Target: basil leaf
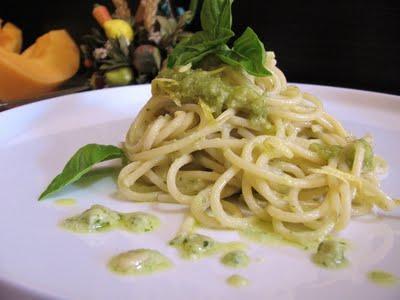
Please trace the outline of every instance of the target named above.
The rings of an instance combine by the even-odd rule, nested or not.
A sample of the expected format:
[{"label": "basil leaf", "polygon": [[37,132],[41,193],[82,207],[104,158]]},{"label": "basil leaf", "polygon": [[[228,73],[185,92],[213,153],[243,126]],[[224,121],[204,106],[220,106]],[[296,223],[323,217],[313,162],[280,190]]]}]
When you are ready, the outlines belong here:
[{"label": "basil leaf", "polygon": [[39,200],[40,200],[60,190],[64,187],[78,180],[92,168],[96,164],[108,160],[119,158],[124,158],[125,156],[123,152],[120,148],[110,145],[88,144],[79,149],[66,164],[62,172],[53,179],[44,192],[40,195]]},{"label": "basil leaf", "polygon": [[222,30],[230,30],[232,25],[232,19],[231,8],[233,0],[205,0],[202,7],[200,19],[203,30],[209,33],[212,38],[218,38]]},{"label": "basil leaf", "polygon": [[220,59],[226,63],[230,65],[236,66],[240,66],[246,70],[250,74],[257,76],[266,76],[272,74],[264,67],[265,59],[265,49],[263,43],[259,39],[257,35],[251,28],[247,27],[243,34],[234,42],[232,49],[228,49],[221,51],[217,54]]},{"label": "basil leaf", "polygon": [[271,75],[271,74],[263,65],[255,63],[255,62],[250,59],[247,58],[242,56],[236,52],[232,50],[227,50],[223,51],[219,51],[217,54],[218,58],[220,59],[227,64],[233,66],[235,66],[243,68],[248,73],[257,77],[262,77]]},{"label": "basil leaf", "polygon": [[201,12],[201,22],[203,30],[194,34],[189,38],[180,42],[168,57],[167,66],[171,68],[177,65],[185,65],[190,63],[194,66],[205,57],[211,54],[215,55],[226,64],[243,68],[250,74],[258,77],[272,75],[264,66],[265,60],[265,49],[263,44],[253,30],[248,27],[244,32],[234,43],[231,50],[226,44],[234,34],[231,29],[232,23],[231,7],[233,0],[204,0]]},{"label": "basil leaf", "polygon": [[208,33],[204,31],[201,31],[196,33],[190,37],[180,42],[175,48],[168,58],[167,65],[170,69],[171,68],[176,65],[185,65],[189,63],[195,64],[200,61],[206,56],[214,52],[223,45],[233,36],[233,32],[230,30],[222,30],[219,37],[216,39],[211,39]]},{"label": "basil leaf", "polygon": [[248,26],[241,36],[234,42],[233,46],[233,50],[237,53],[245,57],[253,60],[262,64],[266,63],[265,62],[265,49],[263,43],[259,39],[256,33]]},{"label": "basil leaf", "polygon": [[232,0],[205,0],[202,6],[201,17],[202,26],[204,30],[196,33],[187,39],[180,42],[174,49],[168,58],[167,65],[170,69],[176,65],[185,65],[189,63],[195,64],[200,61],[206,56],[215,52],[228,42],[228,40],[235,34],[230,30],[232,23],[231,8]]},{"label": "basil leaf", "polygon": [[182,65],[199,61],[206,55],[207,55],[210,48],[207,48],[205,44],[208,40],[207,35],[203,32],[198,32],[190,37],[180,42],[174,49],[168,58],[167,65],[170,69],[176,65]]}]

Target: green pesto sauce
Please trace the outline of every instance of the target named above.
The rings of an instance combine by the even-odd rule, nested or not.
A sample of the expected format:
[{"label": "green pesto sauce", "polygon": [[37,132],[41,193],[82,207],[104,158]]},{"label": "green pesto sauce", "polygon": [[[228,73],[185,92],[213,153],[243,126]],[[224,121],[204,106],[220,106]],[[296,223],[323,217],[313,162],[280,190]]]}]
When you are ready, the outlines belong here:
[{"label": "green pesto sauce", "polygon": [[244,251],[240,250],[235,250],[237,251],[232,251],[227,253],[221,258],[221,262],[225,265],[231,267],[237,268],[246,267],[249,265],[250,259],[248,255]]},{"label": "green pesto sauce", "polygon": [[309,250],[316,249],[316,245],[312,243],[306,245],[302,245],[292,241],[287,240],[281,235],[275,232],[271,223],[259,220],[255,220],[251,226],[245,229],[240,231],[240,235],[244,238],[249,240],[260,244],[264,244],[270,246],[289,246],[299,248],[305,250]]},{"label": "green pesto sauce", "polygon": [[171,261],[166,257],[159,252],[155,250],[147,249],[138,249],[134,250],[128,251],[115,256],[110,260],[108,265],[111,271],[123,275],[139,275],[150,274],[159,271],[165,270],[171,267],[172,265]]},{"label": "green pesto sauce", "polygon": [[336,145],[331,145],[315,143],[311,144],[309,148],[312,151],[317,153],[322,159],[327,161],[332,158],[337,157],[342,157],[346,163],[350,168],[353,166],[355,155],[355,150],[357,145],[361,145],[365,150],[364,158],[363,163],[363,169],[366,171],[371,171],[375,168],[374,159],[374,155],[373,150],[370,144],[364,139],[359,139],[352,142],[345,147],[343,147]]},{"label": "green pesto sauce", "polygon": [[314,143],[310,145],[309,149],[312,151],[317,153],[323,160],[327,161],[332,158],[336,157],[340,154],[343,149],[343,147],[336,145],[331,145],[316,143]]},{"label": "green pesto sauce", "polygon": [[192,195],[197,195],[198,193],[209,185],[208,181],[197,178],[188,178],[187,176],[179,175],[177,177],[177,185],[180,191],[185,194]]},{"label": "green pesto sauce", "polygon": [[355,149],[357,145],[361,145],[365,150],[364,158],[363,163],[363,169],[366,171],[371,171],[375,168],[374,161],[374,155],[373,150],[370,144],[364,139],[358,139],[344,149],[344,153],[346,161],[347,164],[351,167],[353,164],[355,156]]},{"label": "green pesto sauce", "polygon": [[348,261],[345,256],[344,253],[346,249],[346,245],[343,241],[329,240],[325,240],[319,244],[317,252],[312,256],[313,262],[320,266],[327,268],[332,269],[342,268],[348,265]]},{"label": "green pesto sauce", "polygon": [[[211,72],[200,69],[190,70],[183,72],[173,69],[165,69],[158,75],[157,79],[168,79],[171,81],[159,80],[152,81],[152,95],[167,95],[181,103],[193,103],[197,104],[200,99],[210,107],[215,116],[218,116],[224,109],[233,108],[243,114],[256,126],[266,129],[271,126],[267,119],[267,111],[266,98],[259,93],[254,87],[254,84],[248,82],[243,78],[241,83],[234,83],[228,78],[233,76],[229,76],[226,71],[222,77],[222,72]],[[238,75],[238,71],[232,70],[230,73]]]},{"label": "green pesto sauce", "polygon": [[378,270],[374,270],[367,273],[367,276],[370,281],[376,284],[388,286],[398,284],[399,282],[399,278],[394,275],[390,273]]},{"label": "green pesto sauce", "polygon": [[150,232],[154,230],[159,227],[160,223],[160,220],[155,216],[147,213],[139,212],[133,212],[135,213],[131,213],[121,214],[121,221],[122,227],[129,231],[134,232],[142,233],[145,232]]},{"label": "green pesto sauce", "polygon": [[121,213],[110,209],[100,205],[93,205],[93,206],[79,215],[68,218],[62,222],[61,226],[71,231],[83,233],[101,232],[116,229],[121,229],[132,232],[140,233],[153,231],[155,229],[161,224],[157,217],[150,214],[140,212],[128,213]]},{"label": "green pesto sauce", "polygon": [[216,253],[243,249],[245,246],[241,243],[236,242],[228,243],[222,243],[218,242],[211,238],[207,236],[199,234],[183,234],[179,235],[169,242],[170,245],[178,249],[182,257],[188,259],[198,259],[203,257],[212,255]]},{"label": "green pesto sauce", "polygon": [[227,278],[227,283],[232,286],[237,287],[243,287],[248,285],[249,283],[248,279],[239,275],[235,274]]},{"label": "green pesto sauce", "polygon": [[54,201],[55,204],[61,206],[71,206],[76,204],[76,200],[71,198],[61,198],[63,199],[58,199]]},{"label": "green pesto sauce", "polygon": [[93,205],[91,208],[78,215],[68,218],[62,222],[62,226],[67,229],[76,232],[82,233],[89,232],[93,232],[106,231],[114,228],[119,225],[120,221],[120,214],[112,210],[100,205]]}]

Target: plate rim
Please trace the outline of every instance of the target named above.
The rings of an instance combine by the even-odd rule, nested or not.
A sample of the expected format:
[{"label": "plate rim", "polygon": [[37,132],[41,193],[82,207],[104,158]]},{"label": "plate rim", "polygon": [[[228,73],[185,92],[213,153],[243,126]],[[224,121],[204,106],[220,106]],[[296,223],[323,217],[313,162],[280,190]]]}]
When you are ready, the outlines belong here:
[{"label": "plate rim", "polygon": [[[34,106],[41,105],[45,105],[51,101],[57,101],[64,100],[72,96],[81,95],[86,95],[91,94],[112,92],[118,90],[128,89],[143,88],[149,87],[152,85],[150,84],[142,84],[126,86],[111,87],[103,89],[91,90],[68,94],[51,98],[48,98],[34,102],[29,103],[19,106],[8,109],[4,111],[0,112],[0,122],[2,117],[6,115],[28,109]],[[288,85],[293,85],[303,87],[307,87],[314,88],[312,87],[327,89],[332,89],[345,92],[351,92],[373,94],[376,96],[381,96],[398,97],[400,102],[400,95],[393,94],[375,91],[371,91],[367,90],[351,88],[338,86],[317,84],[313,84],[296,82],[288,82]],[[323,98],[321,102],[324,102]]]},{"label": "plate rim", "polygon": [[[7,118],[13,117],[13,114],[18,114],[33,109],[38,106],[44,106],[49,105],[50,101],[67,101],[72,96],[95,95],[101,93],[111,93],[123,90],[134,90],[140,88],[149,88],[151,84],[143,84],[139,85],[136,85],[120,87],[116,87],[105,89],[87,91],[71,94],[60,96],[22,105],[2,112],[0,112],[0,122],[7,122]],[[342,87],[315,84],[299,83],[290,83],[287,84],[299,86],[301,89],[308,88],[306,89],[321,88],[329,92],[331,90],[347,93],[367,94],[375,97],[385,97],[382,101],[396,102],[400,106],[400,96],[398,95],[364,90]],[[50,292],[47,292],[33,288],[30,286],[9,280],[5,277],[0,275],[0,287],[3,285],[10,288],[27,295],[31,297],[50,298],[62,299],[62,295],[55,295]],[[324,99],[320,100],[324,103]]]}]

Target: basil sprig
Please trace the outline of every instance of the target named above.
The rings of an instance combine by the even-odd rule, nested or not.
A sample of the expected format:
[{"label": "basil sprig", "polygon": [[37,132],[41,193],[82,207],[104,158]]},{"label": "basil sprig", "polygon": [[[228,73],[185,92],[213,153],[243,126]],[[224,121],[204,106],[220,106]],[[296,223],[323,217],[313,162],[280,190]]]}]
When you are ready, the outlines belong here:
[{"label": "basil sprig", "polygon": [[54,178],[43,193],[39,196],[39,201],[46,197],[59,191],[66,186],[80,179],[84,174],[88,173],[95,164],[109,160],[120,158],[124,158],[125,156],[123,152],[120,148],[110,145],[88,144],[79,149],[71,158],[67,163],[61,173]]},{"label": "basil sprig", "polygon": [[249,27],[247,27],[243,34],[234,42],[232,49],[227,48],[226,50],[222,50],[217,52],[217,56],[223,61],[227,64],[235,66],[240,66],[246,70],[249,73],[256,76],[266,76],[271,74],[264,66],[265,58],[265,51],[263,43],[259,40],[255,32]]},{"label": "basil sprig", "polygon": [[210,38],[217,39],[224,35],[230,31],[233,37],[233,32],[231,31],[232,21],[231,7],[233,0],[205,0],[202,8],[200,17],[202,28],[204,32],[208,33]]},{"label": "basil sprig", "polygon": [[233,44],[231,49],[226,43],[235,35],[231,29],[232,21],[231,7],[233,0],[204,0],[200,18],[203,30],[182,41],[177,45],[168,58],[168,67],[170,68],[191,63],[195,65],[201,61],[207,55],[214,54],[221,60],[227,64],[234,66],[239,66],[246,70],[249,74],[256,76],[266,76],[272,74],[264,67],[265,57],[265,49],[263,44],[253,30],[248,27],[244,32]]}]

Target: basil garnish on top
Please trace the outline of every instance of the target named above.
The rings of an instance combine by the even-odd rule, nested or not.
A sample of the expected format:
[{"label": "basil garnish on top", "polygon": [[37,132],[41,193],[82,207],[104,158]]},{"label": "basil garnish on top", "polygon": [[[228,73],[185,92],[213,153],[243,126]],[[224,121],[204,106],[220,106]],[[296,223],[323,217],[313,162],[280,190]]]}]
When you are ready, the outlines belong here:
[{"label": "basil garnish on top", "polygon": [[179,43],[172,52],[168,58],[167,66],[171,68],[175,66],[182,66],[190,63],[195,66],[198,63],[205,57],[212,54],[216,56],[225,63],[229,65],[241,67],[249,73],[255,76],[266,76],[272,74],[264,67],[265,57],[265,49],[263,44],[255,33],[251,28],[247,28],[243,34],[233,43],[232,50],[226,43],[235,35],[231,29],[232,23],[232,18],[231,7],[233,0],[205,0],[202,9],[200,18],[203,31],[196,32],[195,34]]},{"label": "basil garnish on top", "polygon": [[221,60],[230,65],[239,66],[246,70],[250,74],[257,76],[266,76],[272,74],[264,67],[265,59],[265,49],[263,44],[258,38],[255,32],[249,27],[243,33],[234,43],[232,49],[227,48],[226,50],[222,50],[216,53]]},{"label": "basil garnish on top", "polygon": [[233,0],[205,0],[201,10],[201,14],[200,18],[203,31],[209,34],[210,38],[217,39],[221,37],[226,35],[230,30],[231,32],[232,20],[231,7]]}]

